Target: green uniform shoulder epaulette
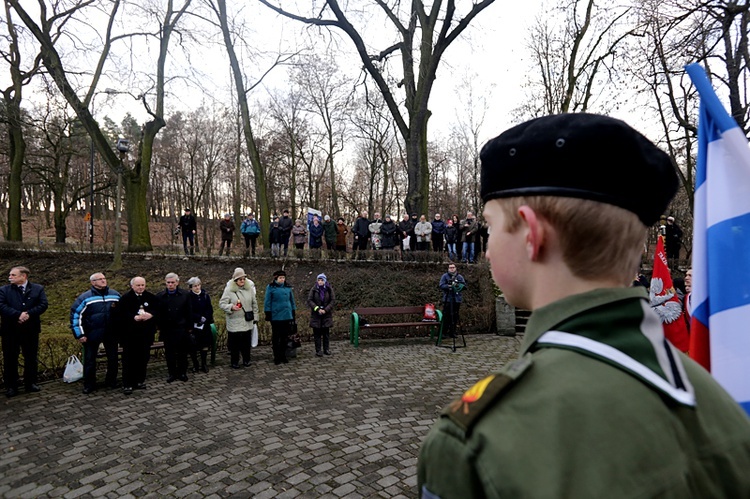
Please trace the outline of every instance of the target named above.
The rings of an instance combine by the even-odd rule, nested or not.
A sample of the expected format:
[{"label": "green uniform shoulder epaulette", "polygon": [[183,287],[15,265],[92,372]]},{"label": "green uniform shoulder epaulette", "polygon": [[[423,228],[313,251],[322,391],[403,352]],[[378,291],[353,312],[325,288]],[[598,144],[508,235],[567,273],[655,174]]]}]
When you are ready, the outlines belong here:
[{"label": "green uniform shoulder epaulette", "polygon": [[449,418],[465,432],[469,431],[479,418],[492,403],[511,388],[514,382],[524,374],[532,364],[531,354],[528,353],[522,357],[508,364],[499,372],[491,375],[478,382],[468,390],[458,399],[453,402],[443,410],[441,416]]}]

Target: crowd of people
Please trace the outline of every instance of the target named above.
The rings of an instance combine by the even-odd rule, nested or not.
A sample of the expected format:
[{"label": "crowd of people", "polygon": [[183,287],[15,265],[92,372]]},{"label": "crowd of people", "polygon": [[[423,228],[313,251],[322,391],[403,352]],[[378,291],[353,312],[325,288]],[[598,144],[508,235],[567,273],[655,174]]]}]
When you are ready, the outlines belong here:
[{"label": "crowd of people", "polygon": [[[214,306],[199,277],[190,277],[186,288],[180,287],[180,276],[171,272],[165,276],[163,288],[157,292],[148,291],[146,278],[137,275],[129,281],[129,289],[122,295],[108,285],[107,276],[98,271],[89,277],[90,288],[79,294],[70,308],[70,329],[83,350],[83,395],[97,391],[97,359],[102,346],[106,360],[104,386],[110,389],[119,388],[118,375],[121,354],[123,394],[130,395],[135,390],[146,389],[147,368],[156,336],[163,344],[168,374],[166,382],[189,381],[188,372],[192,361],[192,373],[208,373],[207,356],[215,341]],[[296,356],[298,342],[295,293],[282,269],[274,272],[271,282],[266,286],[262,312],[258,301],[256,285],[239,266],[226,283],[218,301],[219,312],[224,314],[230,365],[235,370],[251,366],[251,348],[257,345],[258,324],[262,316],[271,325],[273,358],[276,365],[287,363],[289,358]],[[19,394],[19,355],[24,354],[23,381],[27,392],[38,392],[38,357],[41,317],[49,305],[43,286],[29,281],[30,270],[19,265],[9,271],[9,284],[0,287],[0,333],[3,351],[6,397],[13,397]],[[305,296],[317,356],[331,356],[330,330],[333,325],[335,293],[325,274],[320,273]]]},{"label": "crowd of people", "polygon": [[[188,373],[209,373],[207,357],[214,344],[216,331],[214,307],[210,296],[197,275],[188,279],[186,289],[180,286],[180,276],[171,272],[165,276],[163,289],[151,292],[144,277],[135,275],[129,282],[129,289],[122,295],[108,285],[107,277],[100,271],[89,276],[90,288],[79,294],[70,308],[70,328],[83,350],[83,394],[89,394],[97,390],[97,360],[103,347],[106,364],[104,387],[111,389],[119,388],[118,373],[121,357],[123,394],[130,395],[135,390],[146,389],[147,369],[152,347],[157,339],[162,342],[168,374],[166,382],[189,381]],[[0,287],[0,333],[3,351],[6,395],[11,398],[19,393],[18,359],[21,352],[25,360],[23,380],[27,392],[39,392],[37,369],[41,316],[49,306],[44,287],[29,281],[30,269],[21,266],[10,269],[8,285]],[[218,299],[218,307],[224,315],[230,366],[233,370],[251,366],[251,352],[258,342],[258,325],[261,315],[256,286],[241,267],[236,267]],[[295,292],[283,270],[277,270],[266,288],[262,307],[264,319],[270,324],[273,359],[276,365],[287,363],[296,353],[298,342]],[[320,273],[303,297],[310,314],[309,326],[312,332],[316,357],[332,356],[330,337],[337,297],[325,273]],[[438,286],[441,290],[446,336],[455,337],[459,320],[459,310],[466,281],[457,271],[455,263],[450,263]]]},{"label": "crowd of people", "polygon": [[[390,215],[381,216],[377,211],[370,220],[367,211],[361,211],[350,227],[342,216],[335,220],[329,215],[312,215],[307,222],[300,218],[292,219],[289,210],[284,210],[281,216],[274,215],[268,229],[270,256],[275,258],[288,256],[290,243],[297,258],[302,258],[307,254],[314,258],[325,256],[332,258],[341,258],[350,252],[360,258],[367,250],[384,252],[386,259],[407,259],[417,252],[432,252],[446,256],[451,262],[476,263],[477,257],[486,251],[488,237],[487,226],[475,217],[470,210],[462,220],[457,214],[446,220],[437,212],[429,222],[426,215],[404,214],[400,222]],[[240,230],[245,242],[244,257],[256,256],[258,239],[264,229],[252,213],[248,213],[241,223]],[[177,231],[182,234],[185,255],[194,255],[194,240],[197,228],[196,220],[190,209],[186,209],[178,224]],[[230,255],[232,243],[236,229],[231,214],[227,213],[219,223],[221,237],[218,255]]]}]

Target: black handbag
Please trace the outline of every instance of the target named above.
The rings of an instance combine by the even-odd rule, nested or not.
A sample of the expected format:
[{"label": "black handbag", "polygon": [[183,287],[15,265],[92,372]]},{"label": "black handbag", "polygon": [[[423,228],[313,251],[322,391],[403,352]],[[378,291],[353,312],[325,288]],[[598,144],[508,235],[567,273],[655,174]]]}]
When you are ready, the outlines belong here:
[{"label": "black handbag", "polygon": [[[246,322],[250,322],[254,321],[254,313],[252,310],[248,311],[246,311],[242,305],[241,305],[244,312],[244,318]],[[238,303],[239,301],[239,294],[235,293],[238,297]]]},{"label": "black handbag", "polygon": [[301,338],[298,332],[298,329],[296,321],[293,321],[291,325],[291,329],[288,337],[288,341],[289,347],[294,348],[301,347]]}]

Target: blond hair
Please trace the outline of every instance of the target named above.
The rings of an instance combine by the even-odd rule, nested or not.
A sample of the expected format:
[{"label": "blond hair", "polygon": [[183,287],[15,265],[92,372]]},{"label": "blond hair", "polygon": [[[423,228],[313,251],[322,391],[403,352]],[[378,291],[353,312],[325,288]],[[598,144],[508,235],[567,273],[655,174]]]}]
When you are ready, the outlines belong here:
[{"label": "blond hair", "polygon": [[644,243],[647,236],[647,228],[634,213],[613,205],[583,199],[549,196],[531,196],[498,199],[506,221],[503,231],[512,232],[518,229],[522,221],[518,211],[521,206],[528,205],[539,217],[547,222],[556,230],[560,243],[563,260],[575,276],[584,279],[614,278],[626,285],[631,283],[633,274],[639,269]]}]

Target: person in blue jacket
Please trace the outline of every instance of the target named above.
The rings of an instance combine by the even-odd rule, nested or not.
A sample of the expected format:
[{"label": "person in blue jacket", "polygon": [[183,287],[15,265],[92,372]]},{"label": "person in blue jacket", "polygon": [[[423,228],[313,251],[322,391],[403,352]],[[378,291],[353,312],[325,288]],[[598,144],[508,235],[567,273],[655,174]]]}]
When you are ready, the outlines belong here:
[{"label": "person in blue jacket", "polygon": [[76,339],[84,345],[84,384],[83,393],[88,394],[96,390],[96,359],[100,344],[104,344],[107,360],[107,368],[105,382],[108,388],[117,388],[118,360],[118,341],[116,328],[114,322],[110,320],[113,308],[117,306],[120,296],[118,292],[108,287],[106,278],[103,273],[97,272],[90,276],[91,288],[78,296],[70,310],[70,326]]},{"label": "person in blue jacket", "polygon": [[264,304],[265,319],[271,322],[272,332],[272,346],[275,365],[288,362],[286,354],[287,340],[295,324],[296,305],[292,287],[286,281],[286,274],[282,269],[273,273],[273,280],[266,288]]},{"label": "person in blue jacket", "polygon": [[251,247],[252,256],[255,256],[256,244],[257,239],[261,232],[260,226],[258,222],[251,213],[248,213],[246,217],[242,222],[240,229],[245,241],[246,248],[244,257],[249,256],[250,249]]}]

